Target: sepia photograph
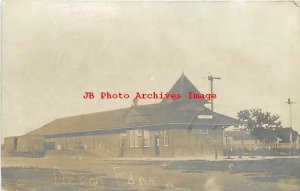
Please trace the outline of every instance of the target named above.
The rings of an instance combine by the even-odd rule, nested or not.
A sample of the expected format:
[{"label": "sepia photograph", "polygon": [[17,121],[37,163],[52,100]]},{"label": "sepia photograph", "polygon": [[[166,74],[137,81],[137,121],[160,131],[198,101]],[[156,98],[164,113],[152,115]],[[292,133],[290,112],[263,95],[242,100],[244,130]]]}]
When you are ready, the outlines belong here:
[{"label": "sepia photograph", "polygon": [[3,0],[1,7],[1,191],[296,191],[300,189],[300,1],[270,1],[232,0],[222,1],[107,1],[55,0],[51,1],[19,0]]}]

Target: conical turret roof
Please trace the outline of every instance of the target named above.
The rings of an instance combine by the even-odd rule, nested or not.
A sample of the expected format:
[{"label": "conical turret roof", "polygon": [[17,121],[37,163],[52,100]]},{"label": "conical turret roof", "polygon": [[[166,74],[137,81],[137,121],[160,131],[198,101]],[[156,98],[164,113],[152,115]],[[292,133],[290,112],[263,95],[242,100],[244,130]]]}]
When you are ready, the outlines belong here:
[{"label": "conical turret roof", "polygon": [[181,94],[183,98],[179,99],[163,99],[161,103],[164,104],[179,104],[181,105],[185,103],[195,103],[203,106],[205,104],[210,103],[205,99],[188,99],[188,93],[191,92],[194,94],[200,94],[200,92],[185,75],[186,74],[182,74],[178,80],[177,80],[168,93],[173,94]]}]

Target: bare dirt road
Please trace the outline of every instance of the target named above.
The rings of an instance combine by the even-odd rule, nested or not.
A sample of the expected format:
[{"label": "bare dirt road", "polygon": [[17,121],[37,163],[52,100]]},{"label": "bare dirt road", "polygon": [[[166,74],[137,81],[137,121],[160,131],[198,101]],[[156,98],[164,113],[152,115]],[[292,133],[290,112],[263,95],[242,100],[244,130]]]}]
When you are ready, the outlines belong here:
[{"label": "bare dirt road", "polygon": [[44,158],[22,158],[18,157],[2,158],[2,189],[6,191],[24,190],[39,191],[69,191],[128,190],[146,190],[153,191],[157,190],[206,191],[256,191],[258,190],[269,191],[283,190],[296,191],[300,190],[300,158],[283,158],[259,160],[223,160],[215,161],[193,160],[106,160],[99,158],[87,156],[48,156]]}]

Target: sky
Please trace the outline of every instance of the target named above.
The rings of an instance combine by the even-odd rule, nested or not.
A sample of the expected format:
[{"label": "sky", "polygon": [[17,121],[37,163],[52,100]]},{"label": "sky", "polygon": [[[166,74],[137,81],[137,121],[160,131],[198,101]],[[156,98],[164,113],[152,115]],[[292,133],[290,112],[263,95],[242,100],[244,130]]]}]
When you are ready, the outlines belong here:
[{"label": "sky", "polygon": [[[300,8],[291,2],[108,2],[46,1],[42,2],[32,1],[7,1],[3,3],[2,24],[2,142],[3,137],[21,135],[38,128],[58,118],[69,116],[128,107],[132,104],[132,99],[114,100],[86,100],[82,97],[86,91],[100,92],[104,91],[134,94],[138,92],[167,92],[183,72],[202,93],[210,93],[208,75],[219,76],[221,80],[214,80],[214,88],[217,98],[214,102],[215,111],[235,118],[237,112],[244,109],[259,108],[279,115],[284,126],[289,126],[289,106],[285,103],[289,97],[295,102],[292,109],[293,128],[300,131]],[[140,100],[139,104],[155,103],[160,100]]]}]

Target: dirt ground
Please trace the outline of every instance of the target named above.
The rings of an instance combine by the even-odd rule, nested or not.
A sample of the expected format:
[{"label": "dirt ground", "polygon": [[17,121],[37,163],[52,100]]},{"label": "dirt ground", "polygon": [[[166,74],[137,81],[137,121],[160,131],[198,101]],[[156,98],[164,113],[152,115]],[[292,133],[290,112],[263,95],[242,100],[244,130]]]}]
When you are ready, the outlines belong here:
[{"label": "dirt ground", "polygon": [[6,157],[2,158],[2,189],[6,191],[17,191],[21,190],[40,191],[71,191],[126,190],[143,190],[194,191],[256,191],[260,190],[267,191],[287,190],[292,191],[300,191],[300,158],[279,158],[259,160],[235,160],[231,159],[214,161],[196,160],[147,160],[143,159],[139,160],[106,160],[99,158],[88,156],[47,156],[43,158],[36,158]]}]

